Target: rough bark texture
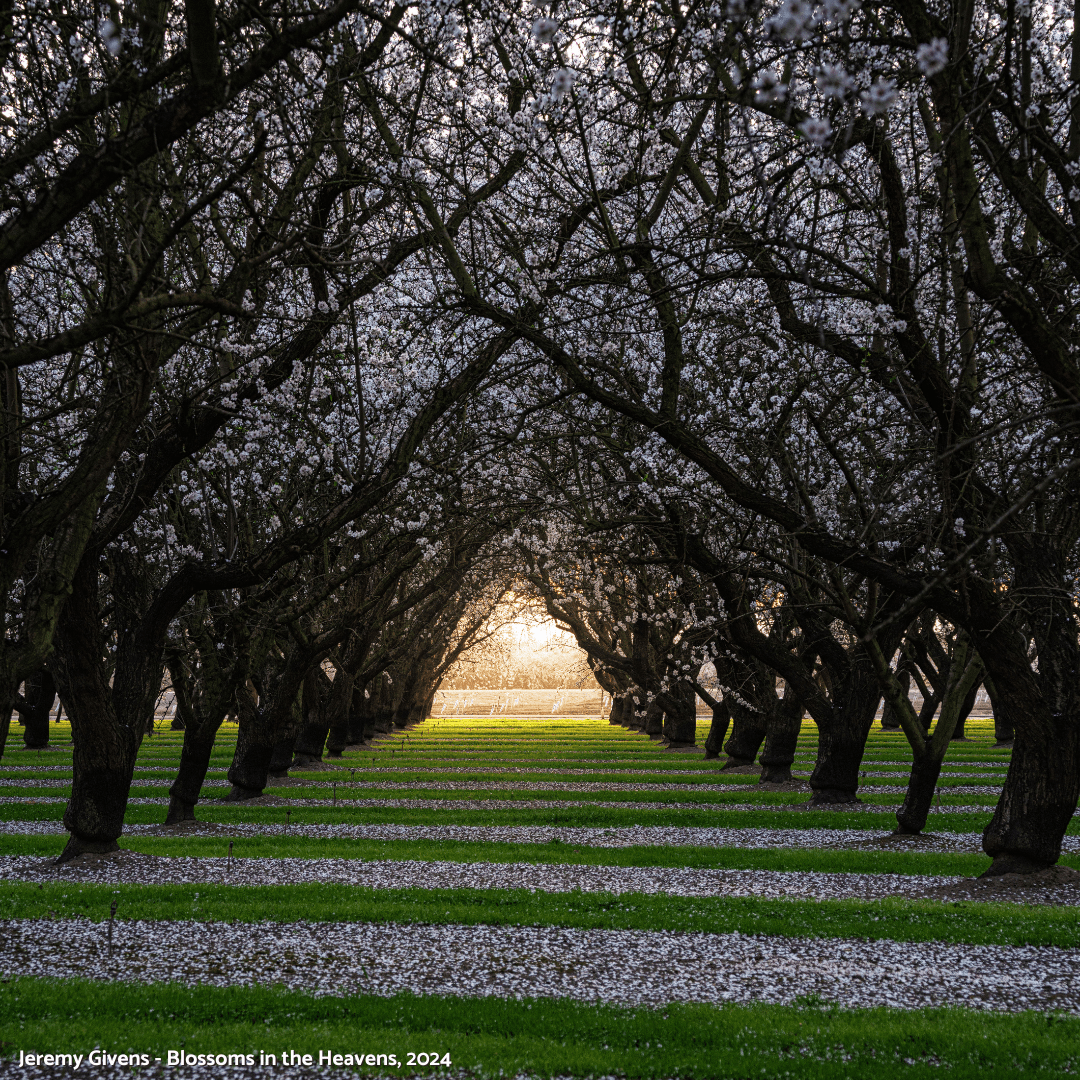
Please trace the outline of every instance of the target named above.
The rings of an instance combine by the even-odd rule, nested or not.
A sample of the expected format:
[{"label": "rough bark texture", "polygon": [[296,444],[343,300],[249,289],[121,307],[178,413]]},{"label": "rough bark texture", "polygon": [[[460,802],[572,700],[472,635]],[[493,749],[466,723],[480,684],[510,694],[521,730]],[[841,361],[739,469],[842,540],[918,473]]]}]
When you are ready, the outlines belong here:
[{"label": "rough bark texture", "polygon": [[672,689],[669,695],[670,701],[664,718],[663,733],[670,747],[675,749],[696,746],[696,697],[691,682],[679,681]]},{"label": "rough bark texture", "polygon": [[[883,730],[902,732],[900,720],[895,710],[887,700],[883,707],[881,725]],[[896,676],[904,695],[908,694],[910,690],[911,677],[910,670],[905,666],[901,665],[897,670]]]},{"label": "rough bark texture", "polygon": [[752,765],[766,736],[765,718],[761,713],[755,712],[738,703],[726,702],[732,718],[731,735],[724,746],[724,750],[728,757],[723,769]]},{"label": "rough bark texture", "polygon": [[170,788],[170,803],[165,822],[167,826],[195,819],[194,808],[198,801],[209,765],[217,732],[225,715],[223,711],[216,723],[208,722],[198,726],[190,725],[185,730],[180,763],[176,777]]},{"label": "rough bark texture", "polygon": [[930,751],[916,759],[913,763],[903,804],[897,814],[897,833],[907,835],[920,834],[925,827],[940,774],[943,759]]},{"label": "rough bark texture", "polygon": [[259,684],[259,707],[242,710],[239,717],[239,729],[233,761],[227,775],[231,786],[225,801],[244,801],[259,797],[266,787],[275,746],[288,740],[290,754],[303,721],[297,699],[304,673],[296,659],[295,653],[290,653],[289,661],[281,667],[268,665]]},{"label": "rough bark texture", "polygon": [[867,739],[881,698],[881,692],[869,662],[858,656],[847,664],[843,679],[834,679],[833,713],[828,722],[818,722],[819,740],[817,760],[809,782],[813,793],[810,800],[810,805],[831,805],[856,802],[859,783],[859,773]]},{"label": "rough bark texture", "polygon": [[784,783],[792,780],[791,767],[794,761],[801,729],[803,713],[803,703],[790,687],[786,687],[783,698],[770,707],[766,720],[766,742],[759,759],[762,768],[761,783]]},{"label": "rough bark texture", "polygon": [[27,707],[22,716],[24,727],[23,734],[25,749],[43,749],[49,745],[49,724],[51,710],[56,699],[55,683],[51,672],[46,668],[42,668],[25,682],[24,693]]},{"label": "rough bark texture", "polygon": [[[59,861],[65,861],[83,852],[115,850],[122,828],[137,753],[150,718],[162,675],[161,652],[152,641],[139,640],[136,629],[122,628],[119,638],[112,684],[101,658],[107,655],[97,601],[98,559],[87,555],[75,575],[72,592],[58,622],[53,663],[55,677],[70,708],[73,744],[73,774],[71,794],[62,820],[72,836]],[[118,606],[130,604],[135,610],[143,599],[134,594],[121,566],[114,567],[114,593]]]},{"label": "rough bark texture", "polygon": [[722,703],[718,703],[713,707],[710,731],[705,744],[705,759],[715,759],[719,758],[731,719],[729,709]]},{"label": "rough bark texture", "polygon": [[1026,635],[1018,629],[1000,624],[979,642],[979,649],[996,691],[995,706],[1015,730],[1014,747],[1002,793],[983,838],[983,850],[994,859],[988,875],[1035,871],[1054,864],[1060,856],[1062,840],[1076,810],[1080,787],[1080,646],[1065,558],[1047,540],[1009,537],[1016,571],[1015,590],[1037,648],[1038,671],[1028,661]]},{"label": "rough bark texture", "polygon": [[652,739],[659,739],[663,736],[664,716],[664,708],[657,699],[652,699],[645,714],[644,733]]},{"label": "rough bark texture", "polygon": [[233,760],[227,775],[231,788],[224,801],[243,801],[259,797],[265,788],[275,744],[274,733],[268,716],[269,710],[260,706],[252,710],[247,717],[242,713],[239,718],[239,727]]},{"label": "rough bark texture", "polygon": [[293,766],[299,766],[322,761],[323,749],[329,733],[330,721],[327,706],[332,684],[320,666],[316,665],[309,670],[303,681],[302,704],[304,723],[295,744]]}]

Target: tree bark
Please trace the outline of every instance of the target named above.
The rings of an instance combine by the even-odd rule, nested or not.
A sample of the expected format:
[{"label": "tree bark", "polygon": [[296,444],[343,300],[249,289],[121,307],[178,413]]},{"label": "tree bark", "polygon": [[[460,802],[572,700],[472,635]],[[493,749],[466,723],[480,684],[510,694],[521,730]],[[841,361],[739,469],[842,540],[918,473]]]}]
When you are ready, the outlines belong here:
[{"label": "tree bark", "polygon": [[25,749],[43,749],[48,746],[50,737],[49,724],[51,710],[56,699],[55,682],[50,671],[44,667],[27,680],[24,689],[24,696],[28,708],[23,714],[24,726],[23,737]]},{"label": "tree bark", "polygon": [[348,745],[366,745],[366,741],[371,733],[369,729],[370,716],[369,699],[365,697],[365,687],[358,682],[354,682],[349,715],[349,724]]},{"label": "tree bark", "polygon": [[803,711],[803,703],[791,686],[786,685],[782,699],[777,700],[766,715],[766,739],[764,749],[759,758],[762,769],[760,783],[782,783],[792,781],[791,767],[794,761],[801,730]]},{"label": "tree bark", "polygon": [[729,709],[721,702],[717,702],[713,707],[710,731],[705,744],[705,759],[718,759],[723,748],[723,745],[731,719]]},{"label": "tree bark", "polygon": [[725,698],[725,704],[732,717],[731,735],[724,746],[724,751],[729,756],[722,769],[728,769],[752,765],[766,736],[765,717],[760,713],[752,710],[737,702],[729,701]]},{"label": "tree bark", "polygon": [[1013,627],[999,625],[979,642],[979,650],[992,677],[998,706],[1015,731],[1014,747],[1002,793],[983,838],[983,850],[994,859],[987,875],[1033,872],[1055,864],[1060,856],[1062,840],[1076,810],[1080,788],[1080,643],[1065,558],[1048,540],[1009,537],[1016,572],[1014,593],[1034,639],[1038,660],[1037,673],[1028,660],[1025,635]]},{"label": "tree bark", "polygon": [[215,721],[209,717],[200,725],[189,724],[185,729],[180,762],[176,778],[170,788],[170,802],[165,821],[166,826],[195,820],[194,809],[198,802],[209,765],[217,733],[227,713],[223,710]]},{"label": "tree bark", "polygon": [[[136,758],[162,678],[161,650],[151,641],[143,641],[132,627],[121,629],[111,687],[102,658],[107,655],[97,601],[99,565],[97,555],[87,554],[73,578],[72,592],[58,621],[53,666],[56,680],[69,707],[74,748],[72,788],[63,821],[71,836],[59,860],[63,863],[85,852],[117,851]],[[121,566],[113,566],[113,594],[119,606],[129,605],[136,611],[141,598]]]},{"label": "tree bark", "polygon": [[665,714],[663,729],[663,736],[668,740],[669,748],[676,749],[696,746],[696,697],[692,684],[684,680],[675,684],[669,695],[669,707]]},{"label": "tree bark", "polygon": [[645,714],[643,732],[651,739],[659,739],[663,736],[664,716],[664,708],[655,697],[649,704]]},{"label": "tree bark", "polygon": [[259,687],[260,693],[258,707],[242,708],[239,717],[239,730],[232,764],[228,772],[228,780],[232,786],[225,801],[245,801],[259,797],[266,788],[275,747],[287,739],[291,740],[288,748],[291,761],[291,751],[302,722],[297,700],[304,672],[293,647],[281,671],[272,662],[266,665]]},{"label": "tree bark", "polygon": [[627,728],[633,711],[633,703],[631,697],[627,694],[618,694],[613,699],[609,722]]},{"label": "tree bark", "polygon": [[969,717],[976,702],[980,683],[976,683],[969,692],[961,705],[960,713],[950,740],[955,741],[968,741],[965,732],[966,721]]},{"label": "tree bark", "polygon": [[320,665],[314,665],[304,677],[302,692],[302,705],[304,724],[295,743],[293,767],[322,762],[323,748],[330,731],[330,719],[327,707],[332,685]]},{"label": "tree bark", "polygon": [[903,835],[917,835],[923,831],[931,808],[943,761],[942,757],[929,751],[923,755],[916,757],[913,763],[902,807],[897,812],[897,833]]},{"label": "tree bark", "polygon": [[354,683],[353,676],[345,670],[338,670],[335,674],[327,706],[329,726],[326,748],[327,755],[332,758],[341,758],[346,747],[350,741],[351,706],[354,695]]},{"label": "tree bark", "polygon": [[833,716],[825,723],[818,723],[819,737],[817,760],[809,782],[812,790],[810,805],[831,805],[857,802],[860,768],[866,743],[882,694],[868,658],[859,655],[849,659],[842,678],[834,677]]},{"label": "tree bark", "polygon": [[[883,704],[881,726],[883,730],[890,731],[902,732],[900,719],[892,705],[887,701]],[[908,694],[910,690],[911,675],[906,666],[900,666],[897,671],[896,676],[904,695]]]}]

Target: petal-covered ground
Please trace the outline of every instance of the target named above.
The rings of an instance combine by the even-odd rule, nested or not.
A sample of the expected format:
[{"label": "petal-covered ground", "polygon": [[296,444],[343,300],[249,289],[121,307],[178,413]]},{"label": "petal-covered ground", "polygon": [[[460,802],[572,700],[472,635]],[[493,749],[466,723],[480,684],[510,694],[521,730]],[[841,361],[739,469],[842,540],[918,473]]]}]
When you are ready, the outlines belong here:
[{"label": "petal-covered ground", "polygon": [[[169,828],[161,825],[183,735],[162,729],[142,744],[120,854],[55,865],[65,835],[61,818],[72,775],[68,725],[53,725],[53,746],[46,752],[9,751],[0,768],[0,874],[10,898],[0,902],[0,976],[24,988],[37,979],[86,980],[111,987],[179,983],[193,988],[282,986],[295,994],[382,998],[406,992],[435,1001],[558,999],[586,1008],[697,1003],[706,1006],[877,1009],[898,1017],[940,1007],[976,1010],[969,1015],[1080,1014],[1080,939],[1071,916],[1039,917],[1080,903],[1080,827],[1071,825],[1060,868],[1036,878],[981,881],[981,834],[1008,766],[1009,749],[995,747],[989,721],[969,720],[968,741],[952,743],[924,836],[892,839],[891,819],[902,800],[911,755],[903,736],[874,729],[863,764],[860,802],[832,809],[806,808],[817,733],[805,723],[791,785],[759,785],[754,770],[729,771],[697,752],[672,753],[656,742],[593,718],[435,719],[276,781],[252,803],[224,803],[235,727],[222,728],[196,813],[200,820]],[[767,904],[769,933],[709,932],[716,924],[660,918],[665,895],[674,903]],[[396,915],[365,918],[360,903],[343,922],[338,908],[352,891],[363,897],[394,897]],[[638,912],[632,930],[592,924],[599,902],[607,913]],[[535,925],[520,903],[521,896],[559,900]],[[291,894],[276,923],[260,898],[306,887]],[[156,905],[181,902],[179,917],[158,918]],[[15,1046],[22,1030],[9,1015],[3,1038]],[[110,1067],[84,1065],[78,1076],[111,1076]],[[225,896],[231,898],[227,923],[213,915]],[[163,1075],[218,1075],[187,1066]],[[448,909],[473,904],[465,925]],[[34,1065],[20,1076],[54,1075]]]}]

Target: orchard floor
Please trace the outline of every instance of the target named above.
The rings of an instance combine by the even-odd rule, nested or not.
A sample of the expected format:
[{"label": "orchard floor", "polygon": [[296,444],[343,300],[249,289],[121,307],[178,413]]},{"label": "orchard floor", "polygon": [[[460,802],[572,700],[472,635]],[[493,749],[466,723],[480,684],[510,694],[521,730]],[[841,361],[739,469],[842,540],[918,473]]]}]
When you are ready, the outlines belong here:
[{"label": "orchard floor", "polygon": [[[131,1063],[26,1064],[25,1054],[146,1054],[142,1074],[174,1077],[345,1074],[412,1075],[737,1077],[867,1077],[1067,1075],[1080,1072],[1080,821],[1074,818],[1060,870],[1035,881],[977,882],[988,863],[978,844],[1008,766],[1009,750],[995,748],[990,720],[969,720],[969,741],[951,745],[925,838],[888,841],[911,759],[904,736],[875,729],[867,748],[860,805],[840,810],[804,810],[817,729],[804,725],[793,785],[765,791],[753,774],[724,772],[700,753],[673,750],[592,717],[439,717],[276,784],[254,804],[223,803],[236,728],[222,729],[194,825],[161,827],[182,736],[161,730],[142,744],[120,853],[57,869],[71,769],[70,730],[61,722],[47,752],[8,751],[0,771],[0,1076],[132,1076]],[[178,1053],[234,1055],[231,1063],[169,1065]]]}]

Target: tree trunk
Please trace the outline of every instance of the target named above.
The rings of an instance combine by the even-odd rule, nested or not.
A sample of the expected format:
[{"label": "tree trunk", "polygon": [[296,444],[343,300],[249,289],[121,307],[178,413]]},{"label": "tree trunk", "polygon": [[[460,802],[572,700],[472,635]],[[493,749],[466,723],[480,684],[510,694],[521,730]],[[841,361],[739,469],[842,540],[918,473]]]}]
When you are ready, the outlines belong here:
[{"label": "tree trunk", "polygon": [[710,731],[705,744],[705,759],[718,759],[723,748],[723,744],[730,722],[730,713],[728,709],[721,701],[713,706]]},{"label": "tree trunk", "polygon": [[977,699],[980,683],[976,683],[965,698],[961,706],[959,715],[951,737],[951,741],[968,741],[965,732],[965,724],[971,713]]},{"label": "tree trunk", "polygon": [[354,682],[348,719],[348,745],[354,745],[359,746],[366,745],[366,738],[369,733],[366,728],[370,714],[368,706],[368,700],[364,695],[364,685]]},{"label": "tree trunk", "polygon": [[393,731],[393,702],[390,685],[384,672],[375,678],[369,688],[371,692],[371,703],[372,725],[375,732],[381,734],[387,734]]},{"label": "tree trunk", "polygon": [[1055,864],[1060,856],[1063,837],[1076,812],[1080,786],[1080,647],[1066,560],[1047,540],[1009,537],[1014,559],[1016,612],[1023,612],[1036,646],[1039,670],[1034,670],[1027,655],[1025,635],[1015,627],[999,625],[979,642],[979,650],[992,676],[997,699],[995,705],[1015,730],[1014,748],[1002,793],[983,838],[983,850],[994,859],[988,875],[1032,872]]},{"label": "tree trunk", "polygon": [[724,751],[729,756],[722,769],[728,769],[752,765],[766,736],[765,716],[736,702],[728,702],[725,698],[725,703],[732,717],[731,735],[724,746]]},{"label": "tree trunk", "polygon": [[826,723],[818,723],[819,737],[817,760],[809,782],[812,790],[810,805],[832,805],[857,802],[860,768],[865,750],[865,743],[871,729],[882,694],[868,659],[860,656],[851,660],[842,682],[834,677],[834,713]]},{"label": "tree trunk", "polygon": [[320,665],[314,665],[303,679],[302,704],[304,723],[295,744],[295,756],[292,761],[293,767],[322,762],[323,749],[330,730],[330,720],[326,706],[332,685]]},{"label": "tree trunk", "polygon": [[274,671],[269,668],[263,673],[258,707],[242,707],[239,717],[239,731],[232,764],[228,772],[228,780],[232,786],[225,800],[230,802],[245,801],[259,797],[266,788],[275,749],[279,744],[287,741],[289,758],[303,720],[297,701],[304,673],[293,650],[282,671]]},{"label": "tree trunk", "polygon": [[788,685],[785,689],[783,699],[776,701],[766,717],[766,738],[764,750],[759,759],[762,769],[760,783],[782,783],[792,781],[791,767],[794,761],[800,735],[803,713],[803,702]]},{"label": "tree trunk", "polygon": [[[902,732],[900,720],[895,710],[887,700],[883,706],[881,726],[883,730],[890,731]],[[910,690],[911,676],[910,671],[901,666],[897,671],[896,676],[904,695],[908,695]]]},{"label": "tree trunk", "polygon": [[392,721],[391,732],[397,729],[402,729],[408,725],[408,696],[405,691],[405,675],[391,684],[390,690],[391,704],[390,708]]},{"label": "tree trunk", "polygon": [[613,699],[612,710],[612,715],[618,725],[624,728],[628,728],[633,716],[633,704],[632,697],[628,694],[620,694]]},{"label": "tree trunk", "polygon": [[47,668],[43,668],[25,682],[24,693],[28,708],[23,717],[25,725],[23,735],[25,749],[43,749],[48,746],[50,737],[49,724],[51,710],[56,699],[55,683],[51,673]]},{"label": "tree trunk", "polygon": [[261,704],[257,707],[241,711],[238,717],[239,727],[233,760],[227,775],[231,788],[224,801],[232,802],[249,800],[261,796],[265,788],[275,744],[274,734],[269,715],[270,710]]},{"label": "tree trunk", "polygon": [[[86,555],[75,575],[71,593],[58,621],[52,667],[68,708],[74,742],[72,789],[63,820],[71,836],[59,861],[64,862],[86,852],[117,851],[136,759],[162,678],[161,651],[131,628],[121,628],[111,686],[102,658],[107,655],[97,601],[99,565],[96,555]],[[114,566],[114,597],[138,611],[138,597],[129,593],[124,568]]]},{"label": "tree trunk", "polygon": [[290,768],[295,764],[294,756],[301,733],[297,724],[294,724],[275,741],[267,769],[267,778],[283,779],[288,777]]},{"label": "tree trunk", "polygon": [[209,765],[217,733],[227,713],[223,710],[216,718],[208,717],[200,725],[188,724],[185,729],[180,763],[176,778],[170,788],[170,802],[165,821],[166,826],[195,820],[194,808],[198,802]]},{"label": "tree trunk", "polygon": [[669,748],[676,749],[696,746],[696,697],[691,682],[679,681],[669,695],[669,708],[665,714],[663,734],[668,741]]},{"label": "tree trunk", "polygon": [[326,744],[327,755],[332,758],[341,758],[346,747],[350,741],[351,706],[354,695],[354,677],[346,671],[339,669],[335,674],[327,705],[329,728]]},{"label": "tree trunk", "polygon": [[917,756],[913,763],[902,807],[897,812],[897,833],[904,835],[917,835],[924,830],[940,774],[943,759],[928,749],[924,755]]},{"label": "tree trunk", "polygon": [[643,731],[650,739],[659,740],[663,735],[664,710],[659,701],[655,697],[649,704],[645,716]]}]

